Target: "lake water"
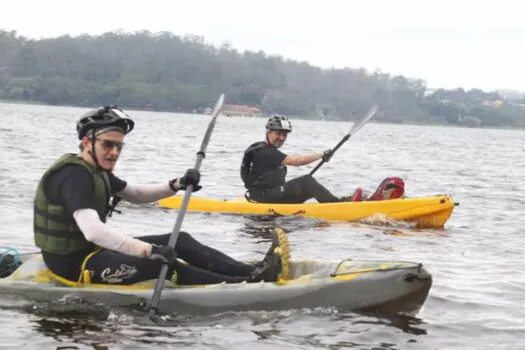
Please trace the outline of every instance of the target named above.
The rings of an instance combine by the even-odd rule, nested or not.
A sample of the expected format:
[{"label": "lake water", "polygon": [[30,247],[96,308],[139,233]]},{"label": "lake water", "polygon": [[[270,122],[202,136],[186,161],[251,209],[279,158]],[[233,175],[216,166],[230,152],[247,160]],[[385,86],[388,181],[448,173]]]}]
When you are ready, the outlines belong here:
[{"label": "lake water", "polygon": [[[349,195],[357,185],[373,191],[386,176],[401,176],[405,179],[407,196],[419,196],[450,193],[459,204],[443,230],[415,230],[402,226],[398,227],[343,223],[326,223],[318,220],[282,217],[273,222],[289,231],[293,258],[340,259],[398,259],[422,262],[435,279],[427,301],[415,318],[370,316],[333,309],[294,310],[283,312],[258,312],[228,313],[202,317],[172,315],[161,325],[146,324],[141,315],[126,310],[111,310],[88,316],[50,312],[43,306],[1,302],[0,318],[3,328],[0,347],[12,349],[24,346],[33,349],[144,349],[148,348],[307,349],[523,349],[525,329],[525,249],[524,230],[525,130],[477,129],[431,126],[391,125],[369,123],[349,140],[316,174],[316,178],[338,196]],[[37,183],[42,173],[59,154],[77,151],[75,121],[87,109],[0,103],[0,247],[16,247],[21,252],[34,252],[32,233],[32,200]],[[192,165],[211,116],[130,111],[137,127],[128,137],[116,171],[118,176],[132,183],[158,183],[181,175]],[[234,198],[243,195],[239,172],[243,149],[264,136],[265,119],[219,117],[201,168],[203,188],[197,195],[221,198]],[[267,228],[273,224],[244,217],[214,214],[187,213],[182,227],[201,241],[240,259],[261,258],[268,246]],[[349,122],[292,120],[294,129],[283,149],[286,153],[320,151],[334,146],[351,127]],[[154,204],[141,206],[123,204],[123,215],[114,215],[110,222],[128,235],[160,234],[172,231],[178,211],[159,209]],[[313,166],[289,169],[289,178],[307,173]]]}]

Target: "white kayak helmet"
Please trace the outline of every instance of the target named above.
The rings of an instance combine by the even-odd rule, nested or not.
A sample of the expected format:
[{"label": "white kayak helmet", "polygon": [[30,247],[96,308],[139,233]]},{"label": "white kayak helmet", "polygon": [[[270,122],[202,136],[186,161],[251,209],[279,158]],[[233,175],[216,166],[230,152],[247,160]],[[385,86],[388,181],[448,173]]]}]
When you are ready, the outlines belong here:
[{"label": "white kayak helmet", "polygon": [[266,124],[266,129],[271,131],[275,130],[280,131],[292,132],[292,127],[291,123],[288,118],[282,116],[276,115],[275,115],[268,119],[268,120]]}]

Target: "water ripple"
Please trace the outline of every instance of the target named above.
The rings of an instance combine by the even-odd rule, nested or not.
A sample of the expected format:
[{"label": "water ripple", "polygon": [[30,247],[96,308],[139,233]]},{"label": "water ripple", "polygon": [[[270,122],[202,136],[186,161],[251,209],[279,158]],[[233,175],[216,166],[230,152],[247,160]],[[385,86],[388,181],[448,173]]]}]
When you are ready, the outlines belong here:
[{"label": "water ripple", "polygon": [[[422,262],[434,276],[434,284],[426,303],[416,318],[387,319],[376,315],[360,315],[332,309],[308,310],[268,313],[261,312],[229,313],[196,318],[174,318],[156,326],[141,322],[140,316],[129,310],[105,310],[100,319],[64,314],[60,317],[44,313],[45,309],[1,306],[0,321],[9,328],[0,341],[1,347],[128,349],[159,347],[231,349],[307,349],[318,348],[341,349],[521,349],[525,327],[525,271],[523,236],[525,200],[520,185],[525,176],[525,131],[377,124],[371,123],[355,134],[315,176],[337,195],[348,195],[357,185],[372,190],[387,176],[401,176],[406,180],[407,194],[417,196],[451,193],[459,204],[444,230],[414,230],[407,226],[377,226],[373,222],[360,224],[330,223],[321,220],[287,217],[268,219],[237,215],[187,213],[182,227],[203,242],[241,259],[261,257],[267,249],[271,229],[277,225],[289,231],[293,258],[311,258],[402,259]],[[34,251],[32,236],[32,201],[38,180],[44,170],[61,152],[77,152],[74,123],[85,109],[32,105],[0,104],[0,246],[14,246],[23,251]],[[132,112],[137,128],[128,136],[116,173],[129,182],[144,183],[162,182],[180,175],[195,163],[195,157],[210,116],[164,113]],[[264,120],[255,118],[220,118],[216,126],[202,168],[203,189],[198,195],[220,198],[236,198],[244,194],[238,171],[244,148],[263,137]],[[334,145],[350,127],[347,123],[293,120],[294,128],[283,151],[292,153],[323,150]],[[112,217],[112,224],[131,236],[171,232],[177,212],[151,206],[122,205],[123,214]],[[289,177],[305,174],[309,168],[289,169]]]}]

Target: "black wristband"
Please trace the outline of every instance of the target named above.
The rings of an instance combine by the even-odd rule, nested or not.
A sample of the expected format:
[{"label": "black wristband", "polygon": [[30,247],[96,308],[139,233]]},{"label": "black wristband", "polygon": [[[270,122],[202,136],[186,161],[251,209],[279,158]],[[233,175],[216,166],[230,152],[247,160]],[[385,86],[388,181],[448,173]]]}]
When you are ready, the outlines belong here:
[{"label": "black wristband", "polygon": [[170,180],[169,183],[169,187],[170,187],[172,191],[177,192],[178,190],[179,189],[175,187],[175,183],[177,180],[177,178]]}]

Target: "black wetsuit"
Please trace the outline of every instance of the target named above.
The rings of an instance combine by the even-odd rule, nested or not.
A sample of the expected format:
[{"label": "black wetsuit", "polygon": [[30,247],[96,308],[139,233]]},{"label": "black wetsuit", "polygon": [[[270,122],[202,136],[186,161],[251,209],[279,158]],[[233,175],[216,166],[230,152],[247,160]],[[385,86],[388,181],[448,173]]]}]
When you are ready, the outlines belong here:
[{"label": "black wetsuit", "polygon": [[[184,285],[221,283],[219,282],[235,283],[247,280],[247,276],[252,272],[253,266],[238,261],[212,248],[200,243],[186,232],[181,232],[175,248],[179,257],[189,264],[178,262],[168,270],[168,279],[172,275],[173,271],[177,271],[177,284]],[[106,283],[129,284],[157,278],[161,267],[161,261],[136,257],[105,249],[102,249],[89,259],[86,268],[93,272],[92,283]],[[64,205],[71,216],[77,209],[96,208],[91,202],[93,187],[91,175],[84,169],[74,165],[63,168],[51,175],[45,189],[47,197],[52,203]],[[50,270],[62,277],[75,281],[79,279],[81,266],[84,260],[92,251],[88,251],[67,255],[54,254],[43,251],[43,259]],[[167,245],[170,234],[135,237],[143,241],[160,245]],[[110,173],[110,185],[112,194],[122,191],[126,187],[127,183]]]},{"label": "black wetsuit", "polygon": [[282,161],[286,158],[286,154],[264,142],[258,142],[251,145],[246,149],[241,167],[241,176],[249,193],[249,198],[258,202],[269,203],[302,203],[314,197],[319,203],[336,202],[342,201],[335,196],[327,189],[319,183],[310,175],[306,175],[295,178],[289,181],[285,181],[286,173],[286,166],[282,166]]}]

